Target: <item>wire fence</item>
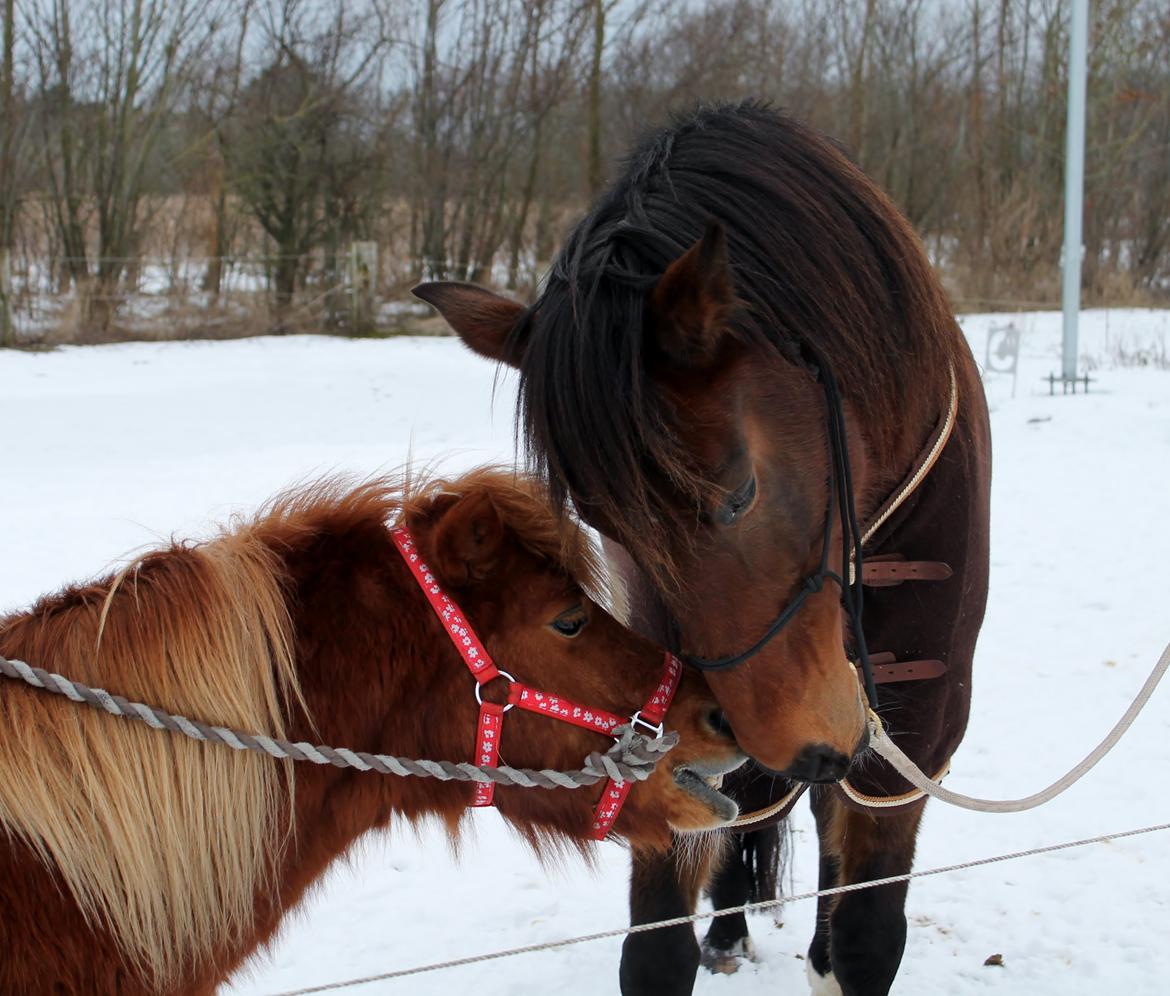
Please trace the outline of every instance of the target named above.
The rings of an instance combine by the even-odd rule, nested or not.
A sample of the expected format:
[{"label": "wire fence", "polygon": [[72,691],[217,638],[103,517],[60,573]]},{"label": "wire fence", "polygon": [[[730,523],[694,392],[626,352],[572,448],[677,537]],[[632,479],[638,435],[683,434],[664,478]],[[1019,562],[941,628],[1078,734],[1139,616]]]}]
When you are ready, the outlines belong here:
[{"label": "wire fence", "polygon": [[[295,331],[353,335],[445,331],[419,322],[432,312],[410,296],[409,289],[419,279],[442,277],[480,281],[498,287],[519,284],[513,292],[522,298],[536,287],[544,267],[529,253],[515,266],[502,261],[437,260],[403,253],[371,242],[353,243],[336,252],[293,255],[264,252],[221,255],[150,255],[115,257],[47,256],[9,259],[7,273],[0,273],[0,304],[9,308],[16,344],[34,345],[130,338],[164,339],[215,338]],[[952,303],[958,313],[1000,312],[1006,315],[1060,309],[1060,301],[1041,298],[952,296]]]},{"label": "wire fence", "polygon": [[630,925],[564,939],[532,944],[329,983],[275,993],[269,996],[299,996],[354,988],[382,981],[387,981],[452,969],[464,966],[652,931],[728,916],[763,912],[794,902],[838,895],[905,882],[915,879],[943,875],[969,869],[1170,830],[1170,822],[1005,853],[879,879],[783,896],[776,899],[708,911],[641,924]]},{"label": "wire fence", "polygon": [[216,338],[291,331],[361,334],[390,333],[430,312],[408,295],[420,262],[380,255],[374,243],[354,243],[340,254],[292,256],[276,254],[215,256],[95,258],[53,257],[11,264],[0,287],[0,305],[8,305],[17,344],[78,342],[125,338]]}]

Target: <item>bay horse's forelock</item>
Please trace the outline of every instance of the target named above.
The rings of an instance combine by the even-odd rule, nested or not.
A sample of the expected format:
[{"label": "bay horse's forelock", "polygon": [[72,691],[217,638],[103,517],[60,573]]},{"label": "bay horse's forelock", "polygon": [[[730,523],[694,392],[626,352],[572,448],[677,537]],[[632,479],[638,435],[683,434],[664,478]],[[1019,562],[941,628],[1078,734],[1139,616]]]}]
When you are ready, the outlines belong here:
[{"label": "bay horse's forelock", "polygon": [[[493,613],[523,617],[551,591],[560,600],[570,577],[598,584],[593,551],[581,532],[558,519],[534,484],[487,470],[404,494],[397,482],[375,481],[351,490],[325,484],[283,497],[256,519],[204,544],[179,545],[148,555],[113,578],[67,589],[0,623],[0,654],[24,658],[173,711],[298,740],[339,738],[360,750],[400,746],[420,757],[470,758],[475,714],[473,684],[393,546],[387,523],[407,518],[435,561],[453,552],[458,563],[443,566],[448,584],[461,569],[480,570],[474,550],[444,550],[454,509],[491,507],[507,533],[491,594],[462,589],[487,639],[504,630],[479,603],[509,591]],[[211,993],[250,952],[270,938],[284,913],[358,834],[400,816],[439,815],[453,834],[471,799],[471,785],[400,779],[280,761],[177,738],[18,685],[0,690],[6,723],[0,749],[0,992]],[[595,651],[567,656],[553,677],[554,654],[529,647],[533,680],[616,712],[637,709],[660,675],[661,651],[595,614]],[[497,792],[501,812],[536,846],[585,845],[595,793],[515,789]],[[519,714],[505,750],[509,757],[569,768],[605,743],[598,735]],[[636,788],[622,817],[626,832],[649,847],[670,842],[663,806],[693,818],[666,770]],[[693,687],[681,688],[670,721],[691,743],[672,752],[714,758],[733,754],[728,742],[699,731],[711,703]],[[442,722],[426,718],[430,696],[442,701]],[[604,676],[582,665],[595,658],[613,666]]]},{"label": "bay horse's forelock", "polygon": [[[755,349],[774,350],[794,363],[794,376],[804,376],[799,346],[806,342],[830,363],[841,390],[890,479],[873,482],[875,498],[902,473],[947,396],[949,371],[962,365],[963,346],[947,301],[931,271],[916,234],[876,185],[824,136],[755,104],[701,109],[653,135],[629,157],[619,177],[577,225],[555,260],[546,287],[513,332],[521,362],[521,416],[528,453],[560,501],[572,497],[585,515],[601,519],[663,587],[678,579],[672,556],[680,537],[663,533],[682,493],[697,506],[714,485],[681,436],[669,397],[655,375],[652,343],[646,341],[648,292],[672,262],[700,238],[709,219],[717,219],[726,235],[728,261],[735,278],[735,304],[728,311],[727,333]],[[708,382],[718,365],[702,374]]]}]

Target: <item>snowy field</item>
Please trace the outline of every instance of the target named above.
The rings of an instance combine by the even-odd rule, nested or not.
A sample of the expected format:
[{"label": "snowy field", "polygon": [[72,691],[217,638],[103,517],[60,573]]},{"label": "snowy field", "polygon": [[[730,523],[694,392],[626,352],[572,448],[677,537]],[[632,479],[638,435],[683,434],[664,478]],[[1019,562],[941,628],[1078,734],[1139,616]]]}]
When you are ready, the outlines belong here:
[{"label": "snowy field", "polygon": [[[65,581],[95,574],[119,558],[173,534],[197,535],[296,481],[339,470],[365,475],[415,458],[455,472],[478,463],[511,459],[515,383],[450,339],[359,341],[304,337],[69,348],[47,353],[0,352],[0,433],[4,486],[0,491],[0,610],[16,609]],[[962,321],[981,364],[990,330],[1012,322],[1021,334],[1021,363],[1015,397],[1010,375],[987,373],[995,450],[991,599],[977,658],[973,720],[948,784],[968,793],[1013,798],[1046,784],[1084,754],[1120,716],[1170,635],[1166,566],[1170,553],[1170,371],[1116,365],[1110,357],[1170,344],[1170,312],[1112,311],[1084,315],[1080,350],[1097,369],[1089,396],[1051,397],[1041,378],[1059,367],[1059,315],[970,316]],[[458,858],[432,827],[367,841],[290,921],[279,943],[237,980],[231,996],[254,996],[624,925],[627,856],[615,845],[600,846],[594,870],[577,861],[543,869],[490,811],[477,811]],[[896,991],[905,994],[1163,994],[1170,990],[1170,834],[1154,835],[916,881],[909,897],[910,939]],[[1170,688],[1162,688],[1119,749],[1070,793],[1038,812],[1013,816],[979,815],[929,805],[919,848],[919,869],[1170,820]],[[615,991],[620,942],[615,940],[347,990],[357,993],[591,996]],[[807,992],[802,957],[812,932],[812,902],[787,907],[782,929],[762,915],[751,924],[761,959],[730,977],[700,977],[700,996]],[[795,891],[815,888],[815,846],[811,818],[803,806],[796,815]],[[991,954],[1003,955],[1003,967],[983,967]]]}]

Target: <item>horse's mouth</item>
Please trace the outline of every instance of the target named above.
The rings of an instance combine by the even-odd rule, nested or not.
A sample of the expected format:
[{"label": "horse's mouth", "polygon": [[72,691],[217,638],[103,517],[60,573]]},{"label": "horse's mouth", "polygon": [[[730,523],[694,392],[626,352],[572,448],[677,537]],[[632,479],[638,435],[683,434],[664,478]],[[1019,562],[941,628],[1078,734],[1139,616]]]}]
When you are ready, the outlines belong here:
[{"label": "horse's mouth", "polygon": [[735,819],[740,809],[736,802],[719,791],[722,785],[724,775],[739,768],[747,759],[745,754],[729,759],[726,763],[710,762],[694,762],[676,769],[673,776],[677,786],[702,803],[719,819],[724,822],[729,822]]}]

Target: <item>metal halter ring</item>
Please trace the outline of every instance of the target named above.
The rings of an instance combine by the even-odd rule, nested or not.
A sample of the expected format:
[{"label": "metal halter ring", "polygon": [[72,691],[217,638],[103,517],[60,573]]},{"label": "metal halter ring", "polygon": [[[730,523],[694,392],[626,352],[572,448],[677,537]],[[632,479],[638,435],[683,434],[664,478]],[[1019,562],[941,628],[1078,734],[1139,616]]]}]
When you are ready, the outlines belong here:
[{"label": "metal halter ring", "polygon": [[[481,693],[482,685],[490,682],[481,683],[477,682],[475,686],[475,697],[478,704],[482,707],[483,703]],[[498,669],[498,673],[496,677],[502,677],[512,684],[516,682],[514,676],[502,669]],[[514,708],[515,703],[508,703],[504,705],[503,712],[505,713]],[[497,680],[492,678],[491,681]]]},{"label": "metal halter ring", "polygon": [[664,733],[664,722],[655,725],[642,718],[641,713],[639,709],[631,718],[630,725],[634,727],[640,724],[652,733],[655,738],[661,738]]}]

